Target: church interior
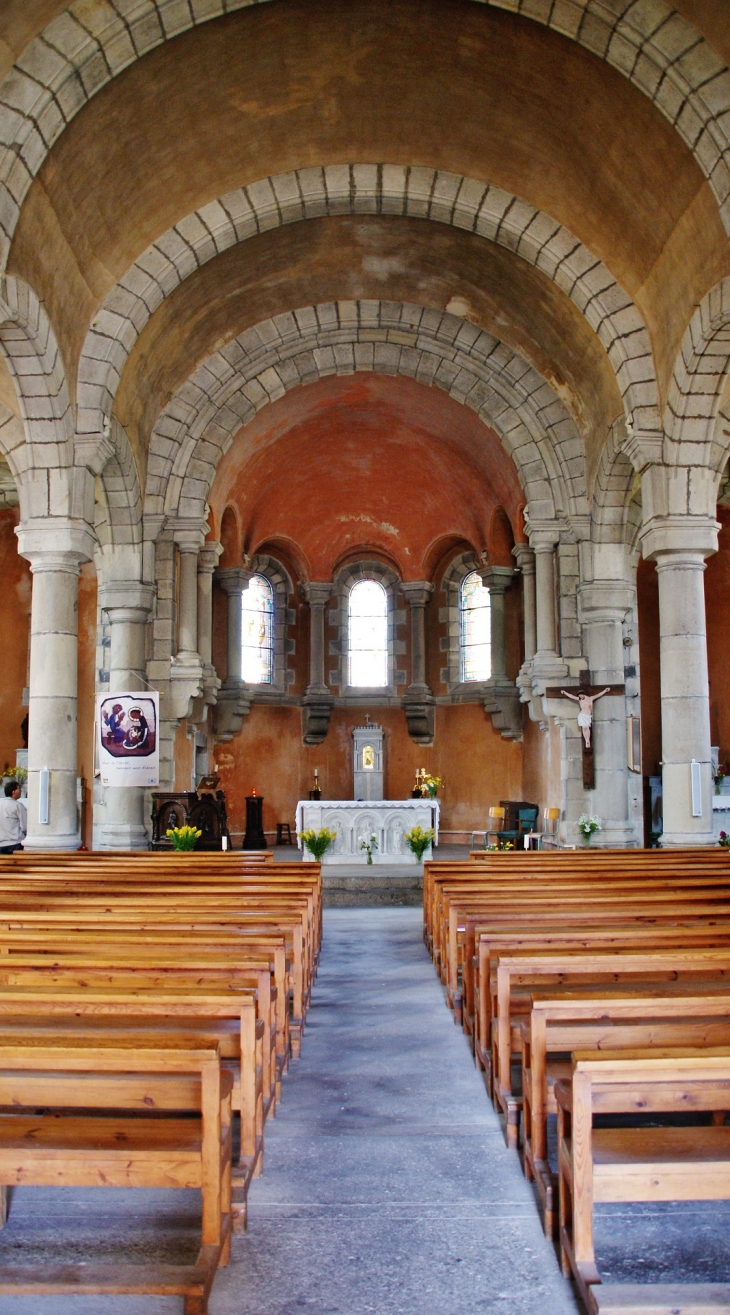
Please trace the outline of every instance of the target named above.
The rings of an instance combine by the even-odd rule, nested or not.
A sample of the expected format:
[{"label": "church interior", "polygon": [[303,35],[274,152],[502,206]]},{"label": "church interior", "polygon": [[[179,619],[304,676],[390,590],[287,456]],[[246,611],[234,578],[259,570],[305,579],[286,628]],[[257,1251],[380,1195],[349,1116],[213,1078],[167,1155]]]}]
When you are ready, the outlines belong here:
[{"label": "church interior", "polygon": [[[0,1313],[117,1315],[288,1315],[300,1306],[345,1315],[504,1311],[525,1315],[730,1312],[726,1235],[730,1214],[730,903],[730,3],[726,0],[0,0],[0,1157]],[[96,1191],[119,1242],[103,1248],[91,1225]],[[168,1238],[184,1214],[182,1251]]]}]

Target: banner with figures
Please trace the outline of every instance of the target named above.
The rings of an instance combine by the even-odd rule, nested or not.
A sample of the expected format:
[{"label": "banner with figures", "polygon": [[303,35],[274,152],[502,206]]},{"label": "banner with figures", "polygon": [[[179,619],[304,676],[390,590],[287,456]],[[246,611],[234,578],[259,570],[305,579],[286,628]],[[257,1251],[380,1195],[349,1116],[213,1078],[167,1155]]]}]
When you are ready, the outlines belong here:
[{"label": "banner with figures", "polygon": [[159,782],[159,694],[156,690],[142,693],[97,694],[97,739],[99,772],[102,784],[110,786],[156,786]]}]

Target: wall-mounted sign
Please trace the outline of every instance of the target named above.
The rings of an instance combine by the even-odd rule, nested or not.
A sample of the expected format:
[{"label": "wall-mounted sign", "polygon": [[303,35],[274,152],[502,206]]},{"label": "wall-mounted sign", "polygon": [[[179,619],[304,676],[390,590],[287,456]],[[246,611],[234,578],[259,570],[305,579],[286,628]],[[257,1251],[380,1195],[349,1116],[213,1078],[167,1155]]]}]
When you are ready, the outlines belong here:
[{"label": "wall-mounted sign", "polygon": [[143,693],[119,693],[108,695],[97,695],[97,741],[101,782],[105,785],[146,787],[159,785],[159,694],[155,691]]}]

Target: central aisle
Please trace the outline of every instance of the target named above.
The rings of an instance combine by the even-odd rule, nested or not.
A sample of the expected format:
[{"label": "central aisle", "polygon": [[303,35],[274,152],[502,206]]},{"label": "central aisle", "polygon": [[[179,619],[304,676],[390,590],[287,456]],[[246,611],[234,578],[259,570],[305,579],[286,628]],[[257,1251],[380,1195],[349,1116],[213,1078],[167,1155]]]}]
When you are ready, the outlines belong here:
[{"label": "central aisle", "polygon": [[317,1315],[466,1315],[503,1310],[505,1315],[573,1315],[578,1309],[541,1229],[534,1200],[515,1157],[508,1152],[462,1033],[454,1026],[422,940],[422,914],[418,908],[327,909],[322,956],[301,1057],[285,1081],[283,1102],[275,1123],[267,1125],[265,1175],[251,1188],[248,1235],[234,1240],[231,1266],[217,1275],[209,1315],[290,1315],[310,1309]]}]

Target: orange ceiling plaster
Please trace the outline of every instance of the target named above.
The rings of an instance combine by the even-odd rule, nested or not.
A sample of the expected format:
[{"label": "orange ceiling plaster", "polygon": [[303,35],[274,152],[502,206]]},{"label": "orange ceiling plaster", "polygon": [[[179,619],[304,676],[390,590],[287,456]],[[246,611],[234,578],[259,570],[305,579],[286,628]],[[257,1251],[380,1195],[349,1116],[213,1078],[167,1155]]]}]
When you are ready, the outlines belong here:
[{"label": "orange ceiling plaster", "polygon": [[474,414],[439,391],[407,379],[359,374],[345,378],[329,377],[290,393],[261,412],[236,438],[220,465],[210,499],[217,522],[231,503],[239,510],[243,551],[251,554],[273,543],[290,544],[290,557],[303,563],[311,579],[330,579],[335,565],[355,553],[370,552],[395,562],[405,580],[422,578],[435,544],[448,537],[470,544],[476,551],[490,547],[490,528],[499,525],[500,547],[505,528],[494,510],[501,504],[517,528],[523,499],[514,465],[497,438]]}]

